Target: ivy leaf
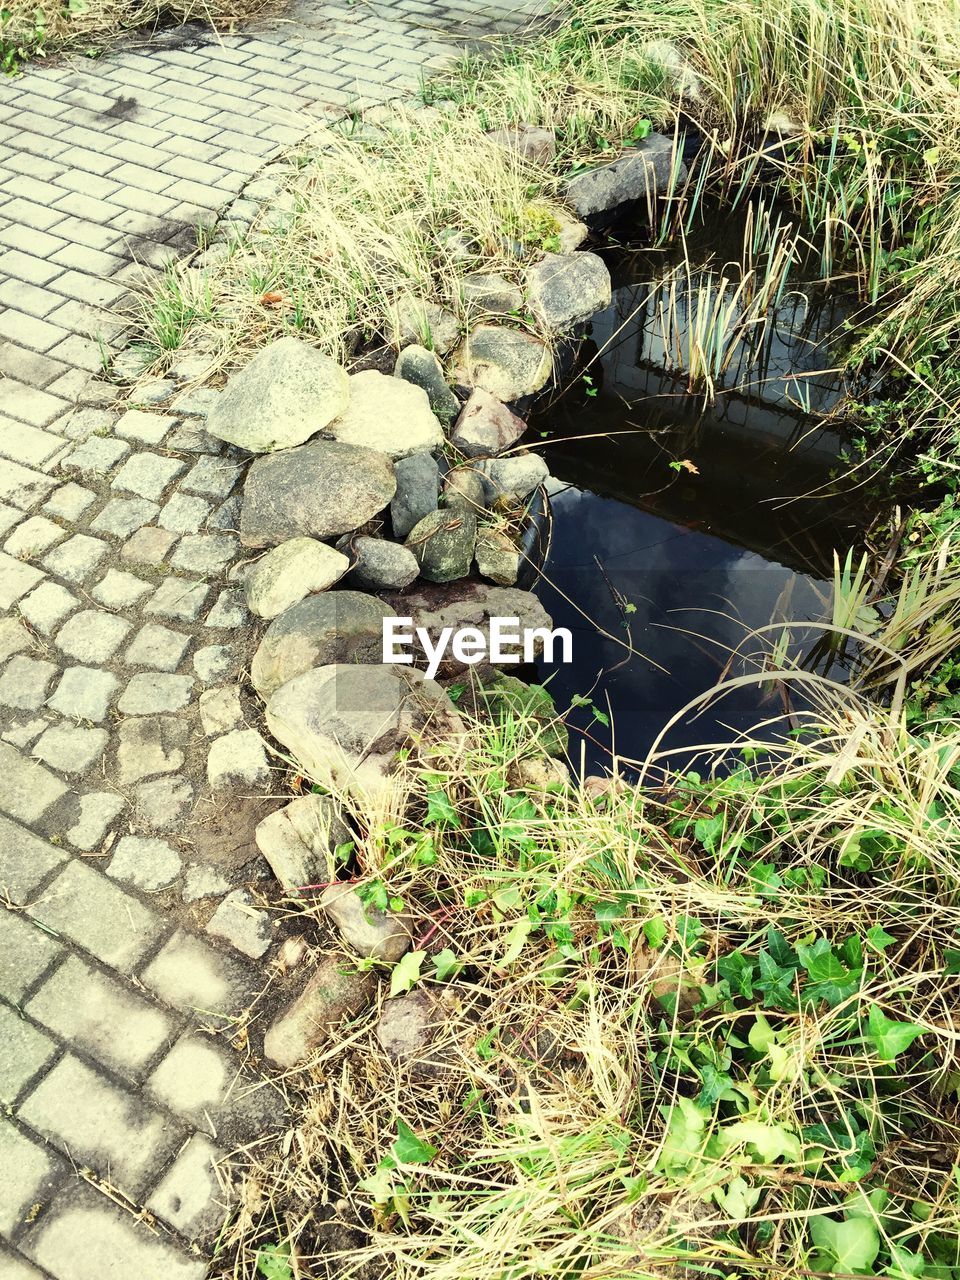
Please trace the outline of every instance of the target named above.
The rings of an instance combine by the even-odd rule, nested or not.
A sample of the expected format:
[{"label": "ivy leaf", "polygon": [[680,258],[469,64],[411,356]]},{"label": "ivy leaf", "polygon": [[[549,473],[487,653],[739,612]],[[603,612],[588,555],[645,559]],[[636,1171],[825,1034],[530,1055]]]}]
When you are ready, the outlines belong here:
[{"label": "ivy leaf", "polygon": [[867,1022],[866,1037],[872,1044],[879,1058],[885,1062],[893,1062],[901,1052],[905,1051],[923,1031],[922,1027],[915,1024],[888,1019],[877,1005],[872,1005]]},{"label": "ivy leaf", "polygon": [[798,1137],[783,1126],[766,1123],[756,1119],[747,1119],[728,1125],[718,1133],[719,1147],[724,1151],[742,1145],[752,1146],[764,1163],[771,1163],[781,1157],[788,1162],[801,1162],[801,1145]]},{"label": "ivy leaf", "polygon": [[398,1164],[428,1164],[438,1152],[438,1148],[419,1138],[416,1134],[403,1120],[398,1118],[397,1123],[398,1136],[392,1147],[392,1153]]},{"label": "ivy leaf", "polygon": [[419,981],[421,974],[421,967],[426,954],[425,950],[407,952],[396,964],[391,975],[390,992],[391,998],[409,991]]},{"label": "ivy leaf", "polygon": [[815,983],[834,981],[841,981],[849,975],[847,969],[835,955],[828,939],[823,936],[810,946],[798,946],[797,953],[801,964],[807,972],[811,981]]},{"label": "ivy leaf", "polygon": [[884,930],[879,924],[868,929],[866,935],[866,940],[869,945],[881,952],[897,940],[895,937]]},{"label": "ivy leaf", "polygon": [[508,934],[506,950],[502,959],[501,964],[510,964],[518,958],[535,925],[529,919],[520,919],[514,925]]},{"label": "ivy leaf", "polygon": [[715,1198],[717,1202],[731,1220],[738,1223],[744,1221],[749,1216],[756,1205],[762,1193],[762,1188],[751,1188],[742,1176],[737,1176],[726,1187],[715,1192]]},{"label": "ivy leaf", "polygon": [[448,977],[455,976],[462,967],[462,963],[450,948],[446,948],[432,957],[435,969],[435,977],[437,981],[445,981]]},{"label": "ivy leaf", "polygon": [[657,1169],[670,1176],[678,1176],[686,1172],[699,1156],[703,1145],[707,1117],[689,1098],[679,1097],[677,1104],[659,1108],[667,1122],[667,1132],[657,1163]]},{"label": "ivy leaf", "polygon": [[424,823],[443,823],[454,827],[459,825],[459,819],[455,808],[446,792],[442,790],[428,792],[427,801],[427,812]]},{"label": "ivy leaf", "polygon": [[857,1271],[869,1271],[879,1252],[880,1240],[878,1229],[872,1220],[862,1217],[855,1217],[840,1221],[826,1217],[814,1217],[811,1221],[811,1234],[814,1244],[832,1257],[831,1274],[847,1274]]}]

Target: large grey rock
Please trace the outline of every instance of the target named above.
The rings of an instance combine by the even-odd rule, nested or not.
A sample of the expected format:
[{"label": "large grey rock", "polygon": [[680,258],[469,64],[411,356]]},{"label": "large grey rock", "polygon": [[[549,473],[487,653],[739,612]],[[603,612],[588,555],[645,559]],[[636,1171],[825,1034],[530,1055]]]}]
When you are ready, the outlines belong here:
[{"label": "large grey rock", "polygon": [[411,344],[400,352],[395,365],[394,376],[419,387],[426,392],[431,410],[441,423],[449,424],[459,411],[459,402],[447,383],[442,366],[435,353],[417,344]]},{"label": "large grey rock", "polygon": [[422,576],[430,582],[445,583],[469,575],[472,563],[477,531],[476,514],[464,503],[452,508],[433,512],[418,523],[408,535],[406,545],[417,558]]},{"label": "large grey rock", "polygon": [[352,840],[351,832],[342,820],[338,806],[332,799],[311,793],[300,797],[270,814],[258,824],[255,834],[256,843],[282,886],[290,894],[304,887],[329,881],[333,874],[336,847]]},{"label": "large grey rock", "polygon": [[550,254],[529,268],[526,274],[527,300],[533,312],[552,333],[563,333],[580,324],[611,304],[611,279],[606,265],[597,255],[586,252],[566,254]]},{"label": "large grey rock", "polygon": [[355,536],[348,541],[349,552],[356,558],[348,581],[363,590],[399,590],[408,586],[419,576],[419,564],[413,552],[398,543],[366,536]]},{"label": "large grey rock", "polygon": [[445,508],[450,509],[463,506],[475,513],[481,513],[486,507],[485,477],[471,464],[464,464],[450,470],[444,478],[443,493]]},{"label": "large grey rock", "polygon": [[488,136],[491,141],[507,150],[518,153],[526,162],[540,166],[549,166],[556,157],[556,139],[554,130],[521,122],[518,126],[499,128],[489,131]]},{"label": "large grey rock", "polygon": [[411,942],[412,917],[407,913],[390,913],[381,911],[364,903],[357,891],[349,884],[330,885],[322,894],[320,901],[322,907],[334,922],[344,942],[359,956],[395,963],[409,949]]},{"label": "large grey rock", "polygon": [[386,321],[386,330],[388,341],[398,348],[417,343],[441,355],[447,354],[457,343],[460,336],[459,324],[455,315],[439,305],[414,298],[406,298],[394,303],[388,310]]},{"label": "large grey rock", "polygon": [[477,387],[472,392],[457,419],[450,436],[451,443],[464,455],[471,458],[494,456],[511,447],[522,435],[526,429],[526,423],[486,390]]},{"label": "large grey rock", "polygon": [[[448,628],[476,627],[483,635],[489,652],[490,618],[518,618],[517,630],[521,633],[527,629],[552,628],[551,618],[534,593],[516,588],[489,584],[472,580],[462,580],[442,587],[420,584],[400,597],[391,597],[391,602],[400,605],[404,616],[411,616],[413,628],[425,628],[435,645],[442,630]],[[455,657],[448,645],[438,672],[438,679],[457,678],[467,669],[467,665]],[[496,669],[486,660],[481,665],[471,668],[481,674]],[[517,663],[505,663],[506,671],[512,670]],[[425,661],[414,648],[420,664],[425,666]]]},{"label": "large grey rock", "polygon": [[461,300],[466,308],[496,315],[507,315],[519,312],[523,305],[523,293],[519,287],[498,273],[486,272],[473,272],[463,277],[460,283]]},{"label": "large grey rock", "polygon": [[549,381],[552,371],[551,355],[545,344],[536,337],[518,330],[482,323],[473,329],[453,357],[455,378],[465,386],[481,388],[505,403],[510,403],[541,390]]},{"label": "large grey rock", "polygon": [[480,530],[477,539],[475,552],[477,571],[484,577],[500,585],[511,586],[515,584],[519,575],[521,555],[516,543],[502,530],[488,527]]},{"label": "large grey rock", "polygon": [[429,452],[439,448],[444,442],[443,431],[423,387],[401,378],[395,378],[371,369],[351,375],[349,401],[345,410],[325,428],[336,440],[380,452],[395,460],[420,452]]},{"label": "large grey rock", "polygon": [[628,149],[616,162],[579,174],[568,181],[564,193],[567,201],[581,219],[588,221],[612,212],[625,204],[663,194],[670,189],[676,167],[676,180],[681,183],[686,178],[686,169],[681,160],[674,156],[675,147],[672,139],[653,133],[635,147]]},{"label": "large grey rock", "polygon": [[273,618],[309,594],[325,591],[343,576],[349,568],[349,559],[337,550],[313,538],[301,537],[284,542],[263,556],[247,575],[244,583],[247,605],[252,612],[263,618]]},{"label": "large grey rock", "polygon": [[282,685],[311,668],[336,663],[361,663],[380,662],[382,655],[383,618],[395,616],[394,610],[375,597],[360,592],[341,590],[335,592],[308,597],[278,616],[267,629],[251,663],[251,681],[262,697],[267,698]]},{"label": "large grey rock", "polygon": [[390,460],[385,454],[339,441],[321,440],[255,460],[245,482],[240,524],[241,540],[245,545],[259,547],[276,545],[301,535],[324,539],[359,528],[386,506],[395,495],[396,481]]},{"label": "large grey rock", "polygon": [[292,336],[279,339],[259,351],[245,367],[229,379],[226,387],[213,403],[205,426],[212,435],[250,451],[260,453],[299,445],[321,430],[345,409],[348,398],[348,380],[346,372],[331,359],[306,342]]},{"label": "large grey rock", "polygon": [[357,1016],[373,1001],[378,981],[374,972],[344,972],[342,957],[327,957],[313,972],[296,998],[274,1021],[267,1030],[264,1041],[264,1055],[279,1068],[289,1070],[304,1063],[347,1018]]},{"label": "large grey rock", "polygon": [[523,500],[547,479],[549,472],[546,462],[537,454],[521,453],[502,458],[488,459],[478,462],[477,468],[485,478],[487,503],[492,504],[499,499],[517,502]]},{"label": "large grey rock", "polygon": [[390,505],[391,519],[394,533],[397,538],[404,538],[417,523],[437,507],[439,490],[439,470],[437,462],[429,453],[418,453],[398,461],[395,466],[396,493]]},{"label": "large grey rock", "polygon": [[353,665],[333,664],[312,669],[282,685],[270,698],[266,710],[267,725],[276,739],[287,748],[307,776],[330,791],[346,792],[366,802],[375,801],[391,789],[390,771],[399,749],[430,732],[442,737],[461,730],[460,721],[444,690],[432,680],[426,680],[419,671],[400,665]]}]

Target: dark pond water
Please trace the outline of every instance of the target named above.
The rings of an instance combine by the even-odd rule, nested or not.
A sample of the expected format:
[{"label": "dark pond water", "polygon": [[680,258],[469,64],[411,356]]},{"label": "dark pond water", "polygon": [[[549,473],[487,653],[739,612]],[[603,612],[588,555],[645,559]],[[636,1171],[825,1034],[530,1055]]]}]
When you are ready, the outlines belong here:
[{"label": "dark pond water", "polygon": [[[822,420],[842,395],[837,333],[846,311],[844,303],[788,281],[761,318],[734,301],[734,339],[713,341],[713,396],[690,390],[690,366],[703,357],[701,338],[725,302],[722,261],[704,256],[678,280],[671,262],[637,253],[610,261],[615,283],[613,305],[596,319],[578,367],[587,371],[532,426],[530,443],[542,449],[556,481],[551,496],[554,519],[551,547],[537,591],[556,623],[574,633],[574,661],[570,666],[541,664],[539,672],[562,708],[571,705],[571,753],[594,767],[609,764],[611,750],[629,760],[643,759],[666,722],[722,678],[760,670],[763,648],[772,649],[781,631],[751,638],[751,633],[775,621],[812,622],[829,616],[834,548],[843,556],[870,522],[873,505],[839,460],[842,438]],[[783,688],[758,684],[727,695],[696,716],[684,715],[663,741],[677,767],[690,764],[692,746],[725,741],[784,710]],[[823,633],[813,626],[790,631],[790,653],[808,655]]]}]

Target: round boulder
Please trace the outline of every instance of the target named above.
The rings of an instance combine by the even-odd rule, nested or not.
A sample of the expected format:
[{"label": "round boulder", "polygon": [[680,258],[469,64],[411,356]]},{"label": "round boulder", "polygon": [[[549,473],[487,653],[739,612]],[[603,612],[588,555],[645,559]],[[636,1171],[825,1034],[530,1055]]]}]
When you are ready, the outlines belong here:
[{"label": "round boulder", "polygon": [[611,301],[611,278],[607,266],[597,255],[587,252],[548,254],[526,272],[527,299],[533,311],[551,333],[563,333],[586,321],[596,313],[608,307]]},{"label": "round boulder", "polygon": [[442,428],[430,405],[428,394],[422,387],[402,378],[391,377],[372,369],[352,375],[349,380],[350,392],[347,407],[326,429],[337,441],[381,452],[396,460],[420,452],[429,452],[440,447],[444,440]]},{"label": "round boulder", "polygon": [[348,558],[330,546],[310,537],[292,539],[275,548],[262,557],[247,576],[244,584],[247,604],[252,612],[262,618],[271,619],[310,594],[325,591],[343,576],[349,568]]},{"label": "round boulder", "polygon": [[349,581],[364,590],[400,590],[410,585],[419,576],[419,565],[415,555],[406,547],[391,541],[364,536],[349,538],[344,547],[356,558]]},{"label": "round boulder", "polygon": [[522,331],[494,325],[480,324],[473,329],[453,357],[456,380],[466,386],[481,388],[505,403],[514,402],[541,390],[551,378],[552,362],[549,350],[541,340]]},{"label": "round boulder", "polygon": [[391,462],[385,454],[338,441],[320,440],[255,460],[245,482],[240,523],[241,540],[245,545],[256,547],[272,546],[300,536],[324,539],[355,530],[383,509],[396,493],[396,480]]},{"label": "round boulder", "polygon": [[405,544],[414,554],[419,564],[421,575],[430,582],[445,583],[467,576],[471,569],[477,533],[477,517],[463,502],[454,507],[435,511],[419,522],[411,531]]},{"label": "round boulder", "polygon": [[262,453],[302,444],[345,410],[348,400],[348,376],[342,368],[307,342],[291,336],[278,339],[257,353],[242,370],[232,376],[212,407],[205,425],[212,435],[251,452]]},{"label": "round boulder", "polygon": [[477,386],[472,392],[457,419],[451,434],[451,442],[461,453],[470,458],[494,456],[511,447],[523,435],[527,424],[490,393]]},{"label": "round boulder", "polygon": [[251,663],[251,681],[262,697],[267,698],[282,685],[311,668],[339,662],[367,663],[380,661],[382,656],[383,618],[396,616],[394,610],[375,597],[359,592],[342,590],[308,597],[278,616],[267,629]]}]

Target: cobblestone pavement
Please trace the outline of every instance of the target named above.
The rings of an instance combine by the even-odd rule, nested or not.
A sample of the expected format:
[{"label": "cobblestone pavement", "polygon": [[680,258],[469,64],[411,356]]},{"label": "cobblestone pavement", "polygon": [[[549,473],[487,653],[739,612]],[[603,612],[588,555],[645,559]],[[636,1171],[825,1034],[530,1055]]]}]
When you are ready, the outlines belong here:
[{"label": "cobblestone pavement", "polygon": [[511,27],[536,4],[395,0],[382,4],[301,4],[262,28],[219,37],[193,29],[112,51],[95,63],[65,59],[0,83],[0,822],[0,1201],[0,1280],[187,1280],[207,1273],[206,1254],[229,1194],[215,1165],[226,1150],[284,1124],[281,1096],[242,1062],[236,1019],[264,986],[277,945],[270,920],[250,894],[262,872],[251,830],[271,803],[270,763],[237,692],[246,618],[240,591],[231,582],[239,459],[202,431],[203,393],[188,392],[156,411],[130,407],[100,378],[101,344],[121,328],[113,313],[141,269],[155,270],[195,245],[195,224],[213,220],[276,151],[304,133],[304,114],[326,114],[407,91],[466,38]]}]

